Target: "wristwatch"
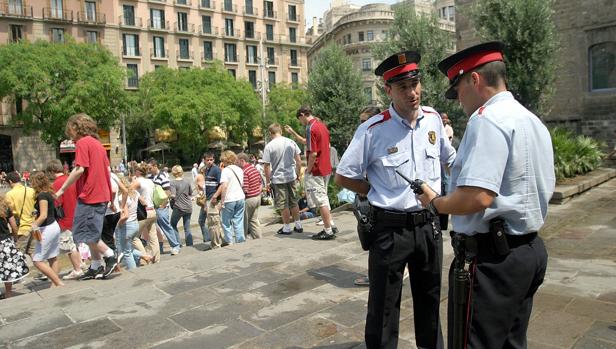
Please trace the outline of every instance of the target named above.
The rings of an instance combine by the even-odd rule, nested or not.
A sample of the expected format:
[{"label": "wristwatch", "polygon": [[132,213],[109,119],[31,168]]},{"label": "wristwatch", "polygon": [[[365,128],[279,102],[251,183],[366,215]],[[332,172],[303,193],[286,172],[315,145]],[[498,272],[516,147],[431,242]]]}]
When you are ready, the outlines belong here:
[{"label": "wristwatch", "polygon": [[435,200],[441,196],[439,195],[438,195],[429,202],[427,209],[432,215],[437,216],[439,215],[439,213],[434,204]]}]

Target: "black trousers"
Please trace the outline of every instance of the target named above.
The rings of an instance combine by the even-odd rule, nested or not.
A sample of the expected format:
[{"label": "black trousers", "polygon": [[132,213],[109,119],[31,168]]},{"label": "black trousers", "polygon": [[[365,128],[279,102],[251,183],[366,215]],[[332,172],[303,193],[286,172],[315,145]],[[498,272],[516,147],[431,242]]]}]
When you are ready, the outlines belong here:
[{"label": "black trousers", "polygon": [[115,251],[116,249],[114,236],[114,232],[121,215],[120,212],[118,212],[110,215],[107,215],[104,217],[103,226],[101,237],[102,241],[110,248]]},{"label": "black trousers", "polygon": [[376,237],[369,250],[369,276],[370,284],[365,336],[367,348],[397,348],[398,341],[401,295],[404,268],[408,266],[410,275],[410,284],[412,292],[416,344],[418,348],[444,348],[443,339],[440,326],[439,311],[442,267],[442,238],[437,220],[436,227],[439,231],[435,241],[433,224],[429,223],[418,226],[400,227],[388,227],[385,222],[376,222],[374,229]]},{"label": "black trousers", "polygon": [[[511,249],[510,253],[505,256],[498,256],[490,254],[480,254],[471,265],[472,281],[469,309],[469,320],[467,348],[474,349],[527,348],[526,334],[532,308],[533,296],[543,281],[547,265],[547,252],[541,238],[537,237],[529,243]],[[448,315],[448,343],[452,343],[453,333],[453,291],[451,286],[449,290]],[[454,267],[452,263],[449,274],[449,284],[453,286],[453,273]]]}]

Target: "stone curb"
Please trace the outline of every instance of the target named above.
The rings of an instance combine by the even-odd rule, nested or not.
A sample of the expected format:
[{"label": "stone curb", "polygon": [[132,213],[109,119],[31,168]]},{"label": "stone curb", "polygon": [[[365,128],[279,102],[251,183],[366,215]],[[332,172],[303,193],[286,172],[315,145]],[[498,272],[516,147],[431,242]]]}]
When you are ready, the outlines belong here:
[{"label": "stone curb", "polygon": [[616,169],[610,168],[599,168],[585,175],[581,176],[575,184],[560,185],[556,185],[555,190],[549,204],[563,204],[570,200],[571,198],[605,182],[614,177],[616,177]]}]

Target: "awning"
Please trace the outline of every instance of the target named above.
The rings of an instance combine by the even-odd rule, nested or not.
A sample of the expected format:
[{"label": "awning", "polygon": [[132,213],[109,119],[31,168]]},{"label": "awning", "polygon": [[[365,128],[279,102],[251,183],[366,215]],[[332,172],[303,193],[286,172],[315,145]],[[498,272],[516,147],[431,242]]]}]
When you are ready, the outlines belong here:
[{"label": "awning", "polygon": [[60,143],[60,153],[74,153],[75,151],[75,145],[73,141],[71,140],[65,140]]}]

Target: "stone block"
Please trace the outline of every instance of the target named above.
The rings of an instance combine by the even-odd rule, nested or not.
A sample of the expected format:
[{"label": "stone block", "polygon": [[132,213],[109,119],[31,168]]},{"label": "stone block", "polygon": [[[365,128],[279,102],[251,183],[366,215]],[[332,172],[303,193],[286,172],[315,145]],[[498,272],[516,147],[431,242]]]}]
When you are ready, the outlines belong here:
[{"label": "stone block", "polygon": [[121,331],[121,328],[119,327],[110,320],[106,318],[102,318],[91,321],[79,323],[57,329],[53,331],[36,336],[24,339],[10,345],[13,348],[43,349],[54,348],[66,348],[103,337],[107,335]]},{"label": "stone block", "polygon": [[367,297],[363,297],[359,299],[353,299],[343,302],[318,313],[319,316],[333,321],[346,327],[351,327],[356,326],[366,319],[367,309]]},{"label": "stone block", "polygon": [[568,313],[560,311],[551,311],[547,310],[538,315],[529,325],[528,335],[528,339],[539,343],[562,347],[571,347],[578,339],[582,337],[584,333],[591,325],[593,320],[587,317],[578,316]]},{"label": "stone block", "polygon": [[616,304],[598,301],[582,298],[576,298],[567,306],[565,311],[570,314],[606,321],[614,321],[616,312]]},{"label": "stone block", "polygon": [[254,337],[260,335],[262,331],[241,320],[231,320],[222,324],[218,324],[212,325],[199,331],[172,339],[154,347],[157,349],[174,348],[172,349],[181,348],[206,348],[210,349],[224,348],[228,348]]},{"label": "stone block", "polygon": [[583,337],[576,343],[573,349],[616,349],[616,343],[612,342],[607,342],[599,339],[593,338]]},{"label": "stone block", "polygon": [[317,316],[310,316],[312,317],[303,318],[293,322],[288,325],[244,343],[236,348],[238,349],[279,348],[312,348],[327,338],[332,337],[337,334],[340,329],[338,325],[330,321]]},{"label": "stone block", "polygon": [[20,339],[38,335],[38,334],[56,329],[57,328],[72,325],[73,323],[70,318],[63,313],[51,312],[38,312],[33,320],[31,317],[33,314],[18,321],[14,321],[10,323],[0,326],[0,343],[7,344]]}]

